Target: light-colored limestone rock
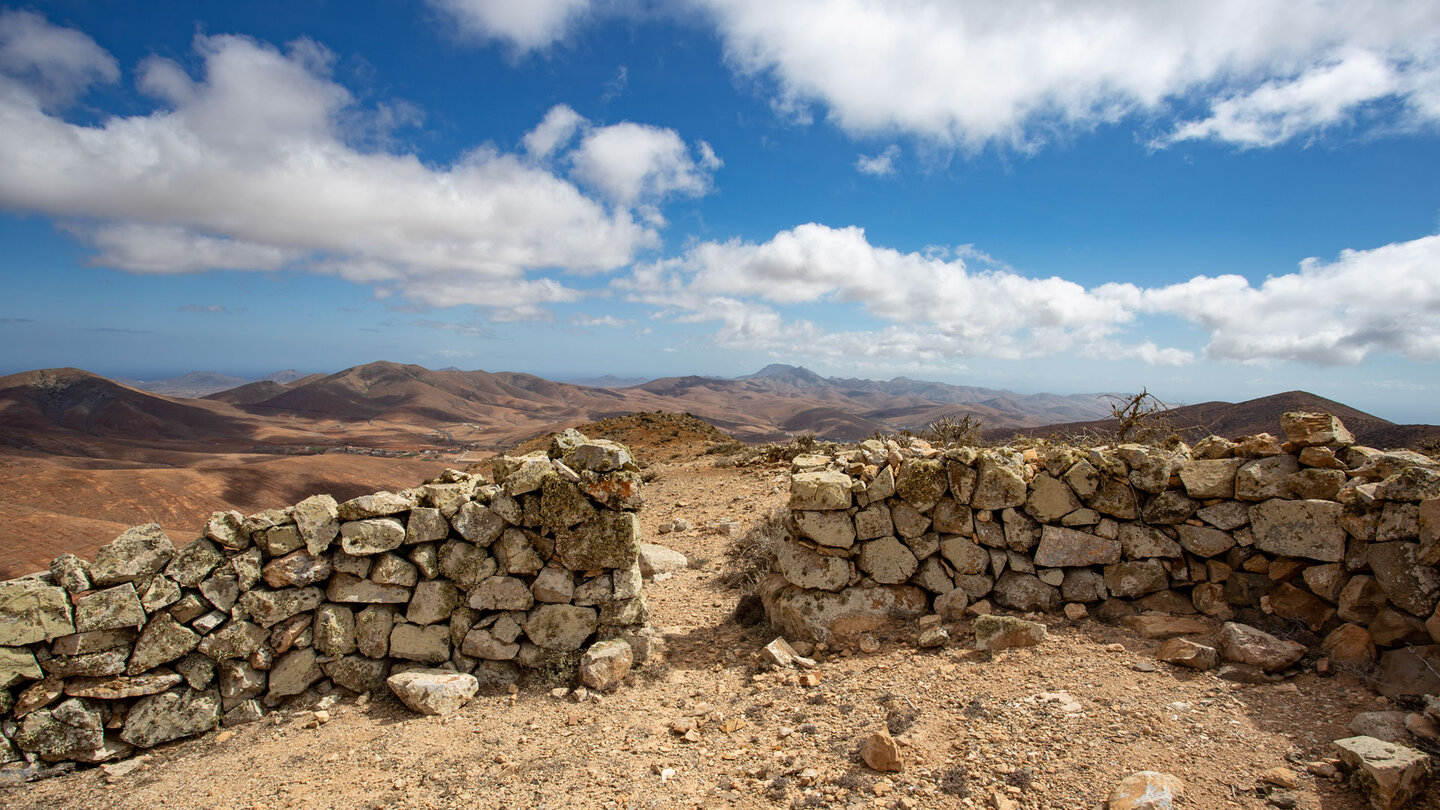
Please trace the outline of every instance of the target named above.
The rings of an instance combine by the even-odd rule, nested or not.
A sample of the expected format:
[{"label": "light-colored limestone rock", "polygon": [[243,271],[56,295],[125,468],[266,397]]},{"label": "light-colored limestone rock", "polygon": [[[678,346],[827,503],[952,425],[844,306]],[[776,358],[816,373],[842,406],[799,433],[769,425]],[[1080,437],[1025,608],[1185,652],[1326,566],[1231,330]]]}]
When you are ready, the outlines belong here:
[{"label": "light-colored limestone rock", "polygon": [[473,698],[479,689],[479,682],[473,675],[442,670],[413,670],[388,676],[386,683],[393,693],[411,710],[422,714],[445,716],[455,713]]}]

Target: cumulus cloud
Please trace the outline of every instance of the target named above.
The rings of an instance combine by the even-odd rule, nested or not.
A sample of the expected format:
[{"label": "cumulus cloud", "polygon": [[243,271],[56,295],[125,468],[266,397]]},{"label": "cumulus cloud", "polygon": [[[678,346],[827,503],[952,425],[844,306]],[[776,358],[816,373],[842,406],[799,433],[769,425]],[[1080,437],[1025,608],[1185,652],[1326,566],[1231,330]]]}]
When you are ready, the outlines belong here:
[{"label": "cumulus cloud", "polygon": [[1109,284],[1095,292],[1136,312],[1165,314],[1195,323],[1210,333],[1205,355],[1212,359],[1246,361],[1296,360],[1319,365],[1355,365],[1375,354],[1397,354],[1422,363],[1440,361],[1440,235],[1363,250],[1346,250],[1330,263],[1311,258],[1301,262],[1298,272],[1269,277],[1257,287],[1239,275],[1200,276],[1183,283],[1148,289],[1131,284]]},{"label": "cumulus cloud", "polygon": [[[1401,126],[1434,126],[1440,119],[1440,5],[1423,0],[1388,3],[1291,3],[1280,0],[1218,0],[1203,3],[1101,2],[1097,0],[1038,5],[997,0],[957,3],[946,0],[791,0],[695,0],[710,13],[723,39],[728,61],[738,72],[773,79],[777,108],[802,115],[819,104],[840,127],[856,135],[900,131],[972,149],[995,143],[1029,149],[1056,131],[1082,131],[1134,115],[1175,132],[1157,143],[1208,137],[1248,145],[1268,145],[1350,121],[1378,102],[1394,103]],[[1208,109],[1197,121],[1175,121],[1176,110]]]},{"label": "cumulus cloud", "polygon": [[722,163],[705,141],[697,142],[698,159],[690,154],[690,149],[674,130],[627,122],[592,129],[584,136],[572,156],[575,178],[604,192],[607,197],[624,206],[631,206],[645,200],[656,201],[675,195],[701,196],[710,190],[712,172]]},{"label": "cumulus cloud", "polygon": [[856,162],[856,170],[864,174],[875,176],[886,176],[895,173],[894,161],[900,156],[900,150],[898,146],[892,144],[875,156],[860,155]]},{"label": "cumulus cloud", "polygon": [[579,130],[587,123],[586,119],[567,105],[561,104],[550,109],[540,123],[523,137],[522,142],[527,152],[538,160],[549,157],[558,149],[568,144]]},{"label": "cumulus cloud", "polygon": [[[682,256],[641,266],[617,284],[635,301],[655,306],[661,316],[683,323],[715,323],[714,340],[724,347],[835,358],[891,357],[898,362],[935,362],[975,356],[1015,359],[1073,352],[1082,356],[1134,360],[1153,365],[1184,365],[1202,357],[1224,361],[1296,361],[1319,365],[1355,364],[1374,354],[1397,354],[1425,363],[1440,358],[1440,235],[1343,254],[1331,263],[1307,258],[1297,272],[1269,278],[1257,287],[1239,275],[1200,276],[1183,283],[1151,288],[1115,283],[1089,288],[1057,277],[1036,279],[1005,269],[972,267],[960,250],[951,258],[899,251],[870,244],[861,228],[834,228],[812,223],[779,233],[764,243],[732,241],[697,243]],[[1165,345],[1132,335],[1144,318],[1169,317],[1200,326],[1209,336],[1205,347]],[[834,330],[805,317],[786,317],[786,308],[874,321],[879,328]]]},{"label": "cumulus cloud", "polygon": [[[729,346],[755,348],[800,344],[847,354],[899,353],[904,356],[947,357],[973,355],[1017,358],[1047,353],[1109,337],[1134,317],[1120,302],[1095,295],[1078,284],[1058,278],[1035,279],[999,270],[969,268],[963,258],[943,259],[871,245],[860,227],[834,228],[812,223],[778,233],[769,242],[706,242],[691,247],[682,257],[642,266],[625,283],[634,299],[671,310],[681,321],[721,321],[720,341]],[[775,305],[852,305],[872,317],[895,325],[885,329],[827,334],[810,321],[785,321]]]},{"label": "cumulus cloud", "polygon": [[[354,144],[352,134],[386,113],[365,109],[329,74],[334,55],[316,42],[298,39],[284,50],[240,36],[203,36],[195,39],[204,74],[197,79],[172,60],[155,57],[142,62],[136,84],[162,104],[152,113],[108,118],[92,126],[72,123],[48,107],[57,87],[75,95],[89,82],[114,80],[114,60],[84,34],[13,12],[0,19],[7,36],[0,76],[0,207],[55,216],[97,249],[101,264],[135,272],[184,273],[208,270],[309,270],[375,286],[378,293],[425,306],[475,305],[508,319],[546,317],[546,304],[576,300],[578,293],[554,278],[555,274],[607,272],[629,263],[637,250],[657,244],[655,204],[669,193],[702,193],[708,182],[706,151],[693,161],[676,132],[623,123],[589,130],[600,145],[575,153],[607,196],[600,200],[537,161],[481,144],[448,165],[425,164],[417,156]],[[564,108],[550,113],[525,146],[544,156],[561,151],[578,116]],[[64,46],[59,56],[11,46],[15,27]],[[638,222],[630,203],[644,203],[646,223]]]},{"label": "cumulus cloud", "polygon": [[588,9],[590,0],[478,0],[427,0],[431,6],[454,19],[465,33],[486,40],[504,41],[521,52],[545,48],[561,38],[574,20]]},{"label": "cumulus cloud", "polygon": [[78,31],[50,25],[46,19],[32,12],[9,10],[0,10],[0,73],[19,77],[25,80],[35,97],[48,108],[62,107],[70,103],[77,95],[96,82],[113,83],[119,79],[120,73],[117,61],[89,37]]}]

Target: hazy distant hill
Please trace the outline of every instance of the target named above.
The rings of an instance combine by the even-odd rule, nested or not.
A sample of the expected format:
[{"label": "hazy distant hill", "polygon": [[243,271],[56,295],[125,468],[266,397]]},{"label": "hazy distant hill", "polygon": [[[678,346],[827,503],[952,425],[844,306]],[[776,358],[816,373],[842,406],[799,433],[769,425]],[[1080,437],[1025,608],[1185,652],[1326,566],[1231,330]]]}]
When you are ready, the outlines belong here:
[{"label": "hazy distant hill", "polygon": [[914,380],[900,376],[887,381],[823,377],[803,367],[773,364],[754,374],[734,379],[695,376],[662,378],[636,387],[665,398],[718,408],[727,404],[771,423],[788,433],[813,432],[825,438],[852,440],[868,437],[876,431],[919,430],[943,416],[980,418],[987,427],[1016,428],[1052,422],[1095,418],[1109,413],[1107,404],[1096,395],[1025,395],[1001,390]]},{"label": "hazy distant hill", "polygon": [[199,398],[254,382],[273,382],[284,385],[305,378],[307,374],[293,369],[287,369],[254,380],[208,371],[193,371],[177,377],[157,380],[142,380],[120,379],[116,381],[135,388],[168,397]]},{"label": "hazy distant hill", "polygon": [[119,381],[138,389],[169,397],[197,398],[245,384],[248,380],[235,376],[205,371],[195,371],[177,377],[157,380],[134,380],[124,379]]}]

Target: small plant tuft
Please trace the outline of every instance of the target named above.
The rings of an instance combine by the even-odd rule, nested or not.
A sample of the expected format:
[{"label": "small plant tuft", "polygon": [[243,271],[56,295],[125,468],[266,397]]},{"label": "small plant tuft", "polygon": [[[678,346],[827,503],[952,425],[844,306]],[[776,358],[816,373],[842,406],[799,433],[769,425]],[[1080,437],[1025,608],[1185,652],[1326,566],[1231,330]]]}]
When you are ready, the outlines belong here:
[{"label": "small plant tuft", "polygon": [[719,578],[726,587],[738,589],[746,593],[753,593],[759,583],[776,567],[776,555],[779,545],[788,535],[784,511],[776,508],[742,535],[731,541],[723,553],[724,560]]}]

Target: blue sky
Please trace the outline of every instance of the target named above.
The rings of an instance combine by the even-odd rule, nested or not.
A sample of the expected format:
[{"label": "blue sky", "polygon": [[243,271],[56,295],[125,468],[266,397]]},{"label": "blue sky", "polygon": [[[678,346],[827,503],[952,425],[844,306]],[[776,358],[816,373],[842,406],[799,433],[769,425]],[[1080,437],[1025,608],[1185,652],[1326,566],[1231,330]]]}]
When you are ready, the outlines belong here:
[{"label": "blue sky", "polygon": [[1440,6],[1430,2],[1001,3],[717,0],[470,0],[125,4],[62,1],[0,8],[0,374],[63,365],[143,379],[202,369],[256,376],[286,367],[325,372],[377,359],[566,377],[747,373],[771,362],[801,363],[825,374],[884,378],[901,375],[1033,392],[1137,391],[1143,386],[1169,401],[1238,400],[1300,387],[1397,421],[1440,422]]}]

